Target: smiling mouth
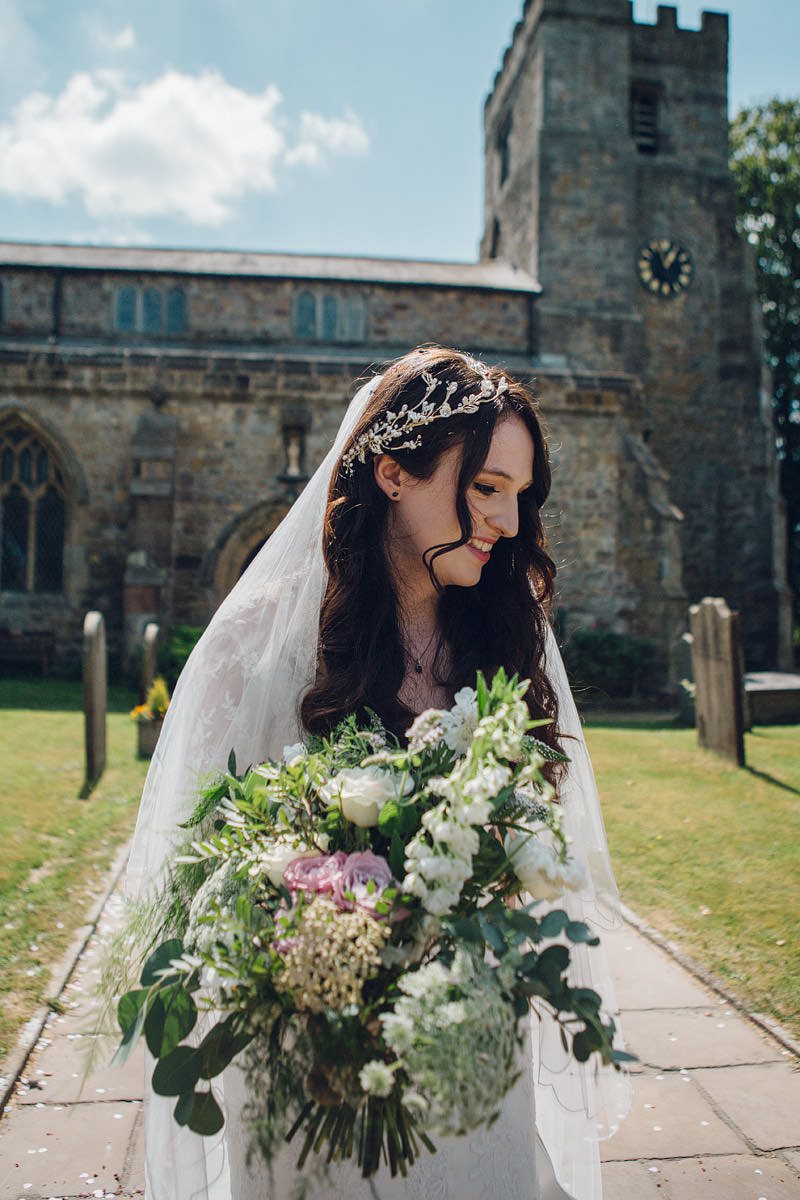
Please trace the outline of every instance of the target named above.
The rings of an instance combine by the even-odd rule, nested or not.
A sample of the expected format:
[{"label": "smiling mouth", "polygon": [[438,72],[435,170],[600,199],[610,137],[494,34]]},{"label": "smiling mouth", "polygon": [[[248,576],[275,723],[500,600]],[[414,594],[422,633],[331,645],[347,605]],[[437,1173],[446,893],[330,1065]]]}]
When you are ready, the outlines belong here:
[{"label": "smiling mouth", "polygon": [[467,546],[485,563],[489,560],[491,551],[494,544],[494,541],[487,541],[480,539],[472,538],[467,542]]}]

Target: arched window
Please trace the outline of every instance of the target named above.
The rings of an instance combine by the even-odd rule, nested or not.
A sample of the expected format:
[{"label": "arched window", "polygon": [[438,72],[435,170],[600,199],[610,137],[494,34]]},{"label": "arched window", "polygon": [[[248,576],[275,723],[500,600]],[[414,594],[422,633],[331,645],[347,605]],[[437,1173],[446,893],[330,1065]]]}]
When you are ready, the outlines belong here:
[{"label": "arched window", "polygon": [[315,338],[317,333],[316,310],[316,299],[311,291],[303,291],[297,297],[295,309],[295,335],[304,338]]},{"label": "arched window", "polygon": [[323,340],[333,341],[337,339],[338,325],[338,319],[337,302],[336,297],[330,294],[325,294],[322,300],[322,325],[321,336]]},{"label": "arched window", "polygon": [[142,320],[142,331],[146,333],[160,333],[162,326],[162,299],[161,294],[158,290],[151,288],[146,288],[143,293]]},{"label": "arched window", "polygon": [[60,592],[63,587],[63,556],[66,525],[66,509],[64,481],[54,457],[34,433],[19,426],[11,426],[0,431],[0,591]]},{"label": "arched window", "polygon": [[172,288],[167,295],[167,316],[166,331],[170,334],[176,334],[184,332],[186,327],[185,300],[185,295],[183,290],[179,288]]},{"label": "arched window", "polygon": [[118,332],[131,332],[136,330],[137,302],[137,296],[136,289],[131,286],[126,286],[119,289],[116,298],[115,327]]},{"label": "arched window", "polygon": [[345,311],[345,317],[344,340],[357,342],[365,340],[365,310],[363,300],[359,297],[352,297],[347,300]]}]

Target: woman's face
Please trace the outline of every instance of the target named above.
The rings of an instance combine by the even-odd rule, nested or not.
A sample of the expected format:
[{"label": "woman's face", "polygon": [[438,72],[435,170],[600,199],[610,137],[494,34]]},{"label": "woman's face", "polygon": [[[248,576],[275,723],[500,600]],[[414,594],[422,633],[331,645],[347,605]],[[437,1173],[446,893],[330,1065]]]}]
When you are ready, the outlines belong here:
[{"label": "woman's face", "polygon": [[[519,523],[518,507],[520,494],[533,482],[534,443],[526,425],[518,415],[510,414],[496,425],[484,467],[468,487],[466,494],[472,520],[472,536],[466,544],[436,557],[433,570],[441,586],[475,587],[499,537],[516,537]],[[400,494],[389,503],[388,551],[397,578],[404,588],[431,590],[432,585],[423,556],[430,548],[460,540],[462,534],[456,511],[457,480],[463,448],[457,445],[443,454],[433,475],[428,480],[418,480],[404,472],[396,489]]]}]

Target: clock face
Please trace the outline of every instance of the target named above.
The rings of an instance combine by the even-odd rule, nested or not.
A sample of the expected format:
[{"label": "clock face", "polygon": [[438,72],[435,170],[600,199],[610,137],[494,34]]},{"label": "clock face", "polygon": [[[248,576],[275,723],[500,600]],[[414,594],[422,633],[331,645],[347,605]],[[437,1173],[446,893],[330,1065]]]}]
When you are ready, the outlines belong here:
[{"label": "clock face", "polygon": [[640,249],[637,261],[637,269],[640,281],[647,290],[655,295],[666,298],[674,296],[688,288],[693,277],[693,265],[688,252],[674,241],[666,238],[652,240]]}]

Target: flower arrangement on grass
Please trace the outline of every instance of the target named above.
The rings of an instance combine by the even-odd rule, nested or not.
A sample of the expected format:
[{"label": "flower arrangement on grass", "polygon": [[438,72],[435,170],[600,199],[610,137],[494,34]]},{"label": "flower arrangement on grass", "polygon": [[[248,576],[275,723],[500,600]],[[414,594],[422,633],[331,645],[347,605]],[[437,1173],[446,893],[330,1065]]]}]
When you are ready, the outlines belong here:
[{"label": "flower arrangement on grass", "polygon": [[[438,1133],[462,1133],[492,1120],[521,1071],[522,1028],[532,996],[545,1003],[561,1025],[564,1043],[583,1062],[593,1054],[616,1065],[627,1056],[613,1049],[614,1026],[595,992],[568,983],[569,943],[597,944],[590,928],[558,909],[540,912],[536,905],[582,884],[582,871],[570,858],[554,790],[543,774],[546,759],[567,761],[535,737],[524,697],[527,685],[498,671],[490,687],[479,674],[476,688],[459,691],[453,710],[427,710],[411,726],[405,748],[388,738],[376,717],[365,728],[349,717],[330,737],[287,748],[282,762],[266,762],[238,774],[232,753],[226,775],[207,784],[188,823],[194,837],[171,864],[170,882],[154,908],[164,939],[148,956],[137,988],[121,996],[117,1015],[124,1036],[114,1061],[123,1062],[142,1032],[156,1061],[152,1082],[155,1093],[175,1097],[174,1119],[200,1134],[213,1134],[225,1123],[212,1082],[237,1055],[250,1078],[248,1116],[253,1144],[270,1162],[285,1140],[299,1139],[298,1171],[313,1152],[333,1161],[354,1158],[367,1178],[384,1162],[401,1175]],[[202,1039],[192,1035],[201,1009],[214,1021]],[[519,907],[508,902],[524,889],[536,899]]]},{"label": "flower arrangement on grass", "polygon": [[144,703],[134,707],[129,714],[132,719],[138,722],[159,720],[163,720],[170,703],[169,689],[165,680],[162,676],[157,676],[148,690]]}]

